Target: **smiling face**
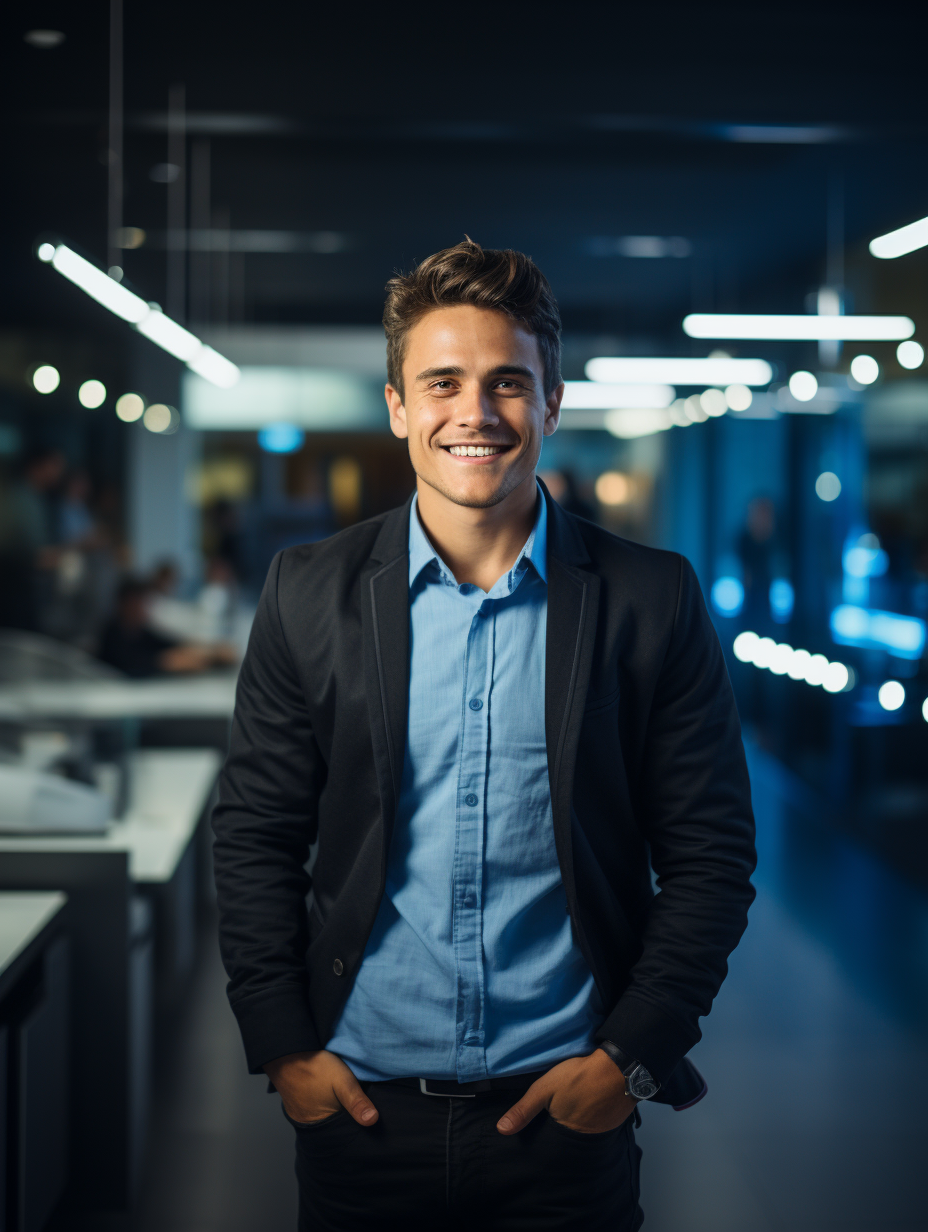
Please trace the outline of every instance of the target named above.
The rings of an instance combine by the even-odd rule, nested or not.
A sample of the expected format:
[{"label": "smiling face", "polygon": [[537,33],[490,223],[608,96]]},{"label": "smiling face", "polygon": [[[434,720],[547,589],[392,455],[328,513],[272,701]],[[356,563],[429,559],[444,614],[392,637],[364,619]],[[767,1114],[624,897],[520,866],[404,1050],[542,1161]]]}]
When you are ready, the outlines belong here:
[{"label": "smiling face", "polygon": [[403,364],[403,394],[388,383],[385,391],[394,435],[408,439],[411,462],[419,480],[456,505],[482,509],[497,505],[526,484],[533,484],[543,436],[556,431],[563,385],[545,397],[543,361],[536,336],[519,322],[500,312],[464,304],[432,310],[409,330]]}]

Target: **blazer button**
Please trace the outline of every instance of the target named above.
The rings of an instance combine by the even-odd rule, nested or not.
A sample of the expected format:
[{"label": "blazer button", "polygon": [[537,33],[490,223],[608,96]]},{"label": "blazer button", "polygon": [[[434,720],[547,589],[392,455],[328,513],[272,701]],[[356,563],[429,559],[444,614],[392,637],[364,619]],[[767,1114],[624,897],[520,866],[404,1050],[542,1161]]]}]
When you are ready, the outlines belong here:
[{"label": "blazer button", "polygon": [[344,969],[344,965],[341,959],[336,958],[333,963],[333,971],[336,976],[342,976]]}]

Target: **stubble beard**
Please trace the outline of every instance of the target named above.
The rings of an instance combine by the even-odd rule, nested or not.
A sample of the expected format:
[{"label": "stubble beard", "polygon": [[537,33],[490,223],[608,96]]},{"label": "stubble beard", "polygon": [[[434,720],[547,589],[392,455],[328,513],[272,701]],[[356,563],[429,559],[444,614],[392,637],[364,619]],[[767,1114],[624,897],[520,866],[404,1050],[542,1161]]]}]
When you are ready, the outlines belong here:
[{"label": "stubble beard", "polygon": [[[503,502],[528,476],[517,477],[514,473],[515,467],[508,468],[500,486],[493,494],[483,499],[468,497],[452,490],[440,482],[440,477],[432,478],[420,472],[413,462],[413,468],[418,478],[452,503],[462,507],[482,509],[491,508]],[[532,473],[537,465],[537,460],[532,468]]]}]

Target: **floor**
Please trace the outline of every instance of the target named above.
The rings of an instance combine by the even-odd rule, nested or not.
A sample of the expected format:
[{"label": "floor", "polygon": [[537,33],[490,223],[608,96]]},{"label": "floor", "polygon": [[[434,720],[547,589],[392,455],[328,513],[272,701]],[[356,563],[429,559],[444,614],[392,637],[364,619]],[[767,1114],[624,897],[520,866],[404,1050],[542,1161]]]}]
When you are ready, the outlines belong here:
[{"label": "floor", "polygon": [[[759,834],[758,896],[744,941],[731,960],[731,972],[692,1056],[709,1081],[710,1097],[686,1113],[648,1105],[639,1139],[644,1149],[642,1192],[646,1232],[927,1232],[925,1166],[928,1150],[928,900],[817,820],[802,790],[771,760],[752,748],[750,756]],[[224,977],[210,941],[206,946],[175,1054],[163,1071],[148,1170],[134,1232],[287,1232],[296,1225],[291,1133],[260,1079],[246,1076],[236,1028],[224,1000]]]}]

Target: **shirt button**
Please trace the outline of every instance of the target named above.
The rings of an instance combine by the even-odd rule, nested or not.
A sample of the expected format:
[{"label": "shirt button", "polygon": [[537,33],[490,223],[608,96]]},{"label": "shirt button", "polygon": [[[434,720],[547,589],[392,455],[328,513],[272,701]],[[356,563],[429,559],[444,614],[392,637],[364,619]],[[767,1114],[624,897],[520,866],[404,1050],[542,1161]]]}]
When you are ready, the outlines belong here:
[{"label": "shirt button", "polygon": [[464,899],[464,905],[469,908],[475,907],[476,898],[474,893],[472,890],[468,890],[465,894]]},{"label": "shirt button", "polygon": [[333,971],[336,976],[342,976],[344,969],[344,965],[341,959],[336,958],[333,963]]},{"label": "shirt button", "polygon": [[464,803],[471,807],[476,806],[478,802],[478,798],[476,794],[472,793],[468,793],[464,798]]},{"label": "shirt button", "polygon": [[475,698],[470,699],[469,705],[471,710],[478,711],[482,709],[483,703],[481,699],[475,697]]}]

